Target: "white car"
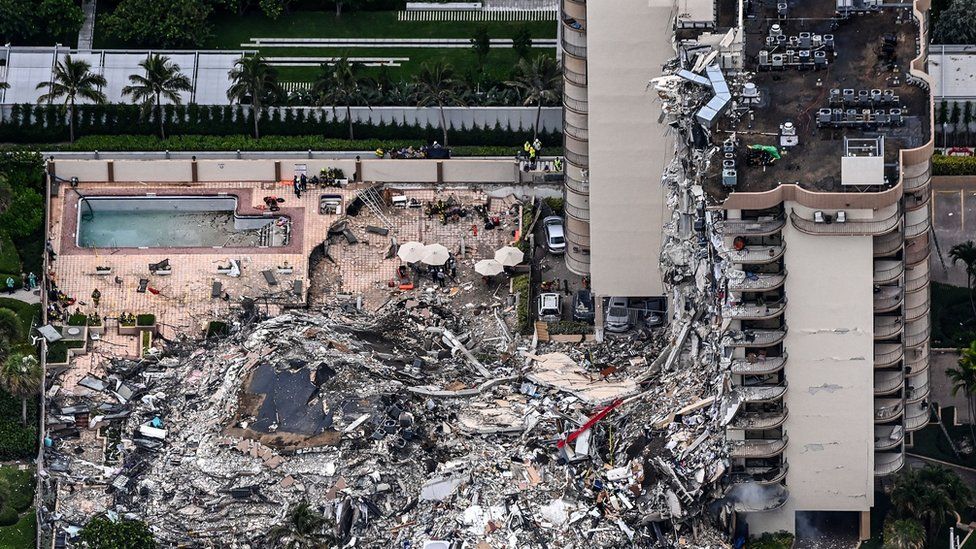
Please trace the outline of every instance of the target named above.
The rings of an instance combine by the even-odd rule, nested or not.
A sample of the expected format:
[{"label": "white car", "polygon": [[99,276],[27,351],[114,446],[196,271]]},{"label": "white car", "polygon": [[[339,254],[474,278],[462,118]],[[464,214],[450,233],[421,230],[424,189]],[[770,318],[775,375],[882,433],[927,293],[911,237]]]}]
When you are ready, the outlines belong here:
[{"label": "white car", "polygon": [[554,322],[562,319],[562,298],[561,294],[555,293],[541,293],[538,298],[538,316],[540,321]]},{"label": "white car", "polygon": [[566,244],[562,218],[558,216],[549,216],[543,219],[543,224],[546,240],[546,246],[549,252],[555,254],[560,254],[564,253]]},{"label": "white car", "polygon": [[628,331],[631,327],[630,314],[628,307],[628,301],[626,297],[611,297],[606,308],[605,323],[606,330],[610,332],[620,333]]}]

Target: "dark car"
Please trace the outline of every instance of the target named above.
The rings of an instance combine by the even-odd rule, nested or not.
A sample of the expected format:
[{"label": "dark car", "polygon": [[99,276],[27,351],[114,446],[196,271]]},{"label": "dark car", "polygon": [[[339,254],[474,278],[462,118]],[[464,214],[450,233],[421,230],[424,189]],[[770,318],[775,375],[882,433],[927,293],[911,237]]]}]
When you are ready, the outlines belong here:
[{"label": "dark car", "polygon": [[590,323],[593,323],[595,318],[595,309],[593,296],[590,291],[584,289],[576,292],[573,302],[573,316],[574,320]]}]

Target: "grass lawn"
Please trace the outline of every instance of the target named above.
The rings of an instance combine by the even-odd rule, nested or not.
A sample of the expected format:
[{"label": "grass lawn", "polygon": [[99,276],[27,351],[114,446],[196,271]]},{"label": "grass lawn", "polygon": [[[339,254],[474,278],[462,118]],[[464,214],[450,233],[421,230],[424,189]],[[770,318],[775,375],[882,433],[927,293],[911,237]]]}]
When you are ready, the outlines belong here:
[{"label": "grass lawn", "polygon": [[239,49],[253,38],[470,38],[479,26],[485,25],[491,38],[511,38],[521,26],[526,26],[534,39],[556,38],[557,21],[497,22],[431,21],[397,21],[397,11],[364,12],[347,12],[337,19],[333,11],[299,11],[283,15],[277,20],[272,20],[258,13],[249,13],[242,17],[226,15],[214,19],[214,34],[204,47],[218,49]]},{"label": "grass lawn", "polygon": [[0,528],[0,549],[21,549],[35,546],[36,530],[37,526],[36,521],[36,517],[33,507],[26,512],[22,514],[19,521],[15,525]]},{"label": "grass lawn", "polygon": [[971,341],[976,338],[976,319],[974,315],[967,288],[932,282],[931,289],[932,313],[932,331],[933,347],[948,347],[959,348],[968,347]]},{"label": "grass lawn", "polygon": [[28,304],[21,301],[5,297],[0,297],[0,308],[7,308],[13,310],[20,318],[23,324],[25,336],[29,334],[29,330],[34,319],[37,318],[40,312],[40,304]]}]

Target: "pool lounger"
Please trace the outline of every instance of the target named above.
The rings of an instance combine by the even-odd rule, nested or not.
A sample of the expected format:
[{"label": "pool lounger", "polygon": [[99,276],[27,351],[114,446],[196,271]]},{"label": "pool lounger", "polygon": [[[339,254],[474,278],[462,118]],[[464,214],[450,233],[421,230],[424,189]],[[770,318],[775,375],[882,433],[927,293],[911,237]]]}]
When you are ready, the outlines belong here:
[{"label": "pool lounger", "polygon": [[214,280],[212,284],[211,297],[214,298],[219,298],[222,293],[222,284],[220,281]]},{"label": "pool lounger", "polygon": [[277,286],[278,282],[272,270],[263,270],[262,273],[269,286]]},{"label": "pool lounger", "polygon": [[140,279],[139,283],[139,287],[137,288],[137,292],[140,293],[146,293],[149,282],[149,279]]},{"label": "pool lounger", "polygon": [[302,296],[303,288],[303,284],[301,279],[297,279],[293,281],[293,286],[292,290],[295,295],[300,298]]}]

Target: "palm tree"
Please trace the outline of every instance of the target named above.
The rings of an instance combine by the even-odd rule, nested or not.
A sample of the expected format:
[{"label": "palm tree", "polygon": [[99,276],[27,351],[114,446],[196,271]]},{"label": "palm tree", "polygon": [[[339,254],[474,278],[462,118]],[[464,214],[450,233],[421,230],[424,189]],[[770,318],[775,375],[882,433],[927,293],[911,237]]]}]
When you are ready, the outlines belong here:
[{"label": "palm tree", "polygon": [[159,121],[161,138],[166,139],[164,120],[162,109],[162,97],[179,106],[181,99],[180,92],[192,90],[192,86],[188,77],[180,72],[179,65],[171,61],[169,57],[153,54],[138,64],[144,69],[146,75],[136,74],[129,75],[129,79],[132,84],[122,88],[122,95],[131,95],[133,103],[141,102],[146,114],[155,109]]},{"label": "palm tree", "polygon": [[883,536],[883,549],[923,549],[925,542],[925,531],[922,525],[914,519],[900,519],[898,520],[887,520],[884,525]]},{"label": "palm tree", "polygon": [[259,138],[259,121],[262,104],[266,104],[283,93],[277,80],[277,71],[267,63],[265,59],[259,55],[241,57],[229,73],[232,83],[227,92],[227,97],[232,101],[236,101],[241,104],[249,101],[253,118],[255,138]]},{"label": "palm tree", "polygon": [[[963,350],[959,359],[957,368],[946,368],[946,374],[952,384],[952,396],[962,393],[967,397],[967,402],[970,418],[976,418],[976,340],[974,340],[967,349]],[[973,420],[969,423],[972,440],[976,443],[976,427]]]},{"label": "palm tree", "polygon": [[102,75],[91,72],[91,65],[83,60],[73,60],[70,55],[66,55],[63,61],[58,61],[55,66],[52,81],[42,82],[35,87],[39,90],[45,89],[49,90],[38,98],[38,103],[49,102],[65,97],[65,103],[69,108],[69,131],[70,141],[74,142],[74,125],[76,101],[78,97],[99,104],[106,102],[106,95],[99,90],[107,85],[107,81]]},{"label": "palm tree", "polygon": [[339,542],[335,537],[325,531],[330,525],[326,517],[312,509],[308,502],[304,501],[290,508],[286,517],[286,521],[271,529],[268,533],[265,541],[268,547],[308,548],[329,547]]},{"label": "palm tree", "polygon": [[21,397],[22,403],[22,423],[26,425],[27,421],[27,398],[37,393],[40,388],[42,375],[38,359],[33,354],[15,353],[7,357],[0,370],[0,383],[10,394]]},{"label": "palm tree", "polygon": [[450,105],[460,106],[464,104],[461,95],[463,84],[455,78],[453,66],[437,61],[431,64],[423,63],[420,72],[414,76],[415,92],[418,107],[427,107],[435,104],[439,110],[440,126],[442,131],[444,147],[448,146],[448,130],[443,107]]},{"label": "palm tree", "polygon": [[350,63],[347,57],[339,58],[332,66],[322,63],[320,75],[313,85],[313,93],[318,99],[319,105],[331,105],[335,115],[337,107],[341,105],[345,106],[350,141],[354,139],[354,129],[351,108],[351,104],[364,104],[371,109],[367,96],[372,87],[369,79],[360,74],[361,64],[357,63]]},{"label": "palm tree", "polygon": [[976,243],[970,240],[956,245],[949,249],[949,255],[952,260],[953,265],[960,261],[965,265],[965,270],[967,278],[967,288],[969,291],[969,296],[974,315],[976,315],[976,303],[973,296],[973,282],[976,281]]},{"label": "palm tree", "polygon": [[534,129],[533,142],[538,136],[541,114],[541,108],[544,102],[550,102],[559,100],[562,84],[562,72],[560,67],[553,56],[540,55],[532,60],[521,59],[516,66],[516,75],[514,80],[504,83],[524,93],[523,105],[528,106],[535,104],[537,108],[536,118]]},{"label": "palm tree", "polygon": [[927,466],[921,469],[907,469],[897,476],[890,497],[895,512],[902,518],[914,518],[925,524],[929,542],[933,542],[944,525],[947,516],[955,510],[967,507],[972,502],[972,490],[960,480],[955,473],[941,466]]}]

